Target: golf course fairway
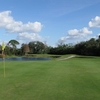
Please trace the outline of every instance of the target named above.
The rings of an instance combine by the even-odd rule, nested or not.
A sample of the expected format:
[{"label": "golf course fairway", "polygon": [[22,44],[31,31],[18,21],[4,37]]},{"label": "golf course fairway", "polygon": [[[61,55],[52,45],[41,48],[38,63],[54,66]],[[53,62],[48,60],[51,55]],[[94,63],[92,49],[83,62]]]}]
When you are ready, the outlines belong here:
[{"label": "golf course fairway", "polygon": [[75,57],[70,59],[58,61],[59,60],[40,61],[6,61],[5,64],[5,78],[4,75],[4,62],[1,61],[0,64],[0,100],[100,100],[100,57]]}]

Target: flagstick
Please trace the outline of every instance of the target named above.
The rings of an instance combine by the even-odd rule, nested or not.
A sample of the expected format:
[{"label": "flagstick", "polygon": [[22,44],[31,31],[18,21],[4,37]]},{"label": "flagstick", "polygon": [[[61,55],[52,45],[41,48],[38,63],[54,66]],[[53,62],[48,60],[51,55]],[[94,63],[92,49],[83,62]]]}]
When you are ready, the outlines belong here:
[{"label": "flagstick", "polygon": [[5,57],[4,53],[5,45],[3,41],[2,44],[2,55],[3,59],[4,71],[4,79],[6,75],[5,70],[5,59],[4,55]]},{"label": "flagstick", "polygon": [[5,68],[5,58],[3,58],[3,62],[4,68],[4,79],[6,77]]},{"label": "flagstick", "polygon": [[5,62],[4,51],[2,50],[3,61],[4,71],[4,79],[6,75],[5,70]]}]

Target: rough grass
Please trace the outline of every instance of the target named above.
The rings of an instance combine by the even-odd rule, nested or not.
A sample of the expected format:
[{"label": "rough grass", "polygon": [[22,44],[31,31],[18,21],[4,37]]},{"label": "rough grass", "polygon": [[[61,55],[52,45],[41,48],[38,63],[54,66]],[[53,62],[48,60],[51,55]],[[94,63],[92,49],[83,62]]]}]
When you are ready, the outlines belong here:
[{"label": "rough grass", "polygon": [[100,100],[100,58],[98,57],[77,57],[68,60],[60,61],[53,60],[49,61],[20,61],[6,62],[6,76],[4,79],[3,74],[3,62],[0,62],[0,100]]}]

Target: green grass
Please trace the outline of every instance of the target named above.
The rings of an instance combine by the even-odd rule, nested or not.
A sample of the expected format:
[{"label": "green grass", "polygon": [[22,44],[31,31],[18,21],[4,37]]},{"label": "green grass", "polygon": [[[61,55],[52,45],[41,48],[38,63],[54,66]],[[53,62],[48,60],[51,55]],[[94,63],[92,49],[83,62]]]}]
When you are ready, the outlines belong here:
[{"label": "green grass", "polygon": [[53,60],[49,61],[11,61],[6,62],[6,76],[4,79],[3,74],[3,62],[0,62],[0,100],[100,100],[100,58],[98,57],[78,57],[74,58],[62,61]]}]

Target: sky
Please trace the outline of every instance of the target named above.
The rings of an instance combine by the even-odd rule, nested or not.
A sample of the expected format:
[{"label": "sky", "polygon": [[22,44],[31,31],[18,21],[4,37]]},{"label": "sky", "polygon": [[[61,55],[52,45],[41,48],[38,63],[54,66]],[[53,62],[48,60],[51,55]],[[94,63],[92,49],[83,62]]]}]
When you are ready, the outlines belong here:
[{"label": "sky", "polygon": [[32,41],[40,41],[45,43],[50,46],[55,46],[60,43],[62,42],[67,44],[71,43],[74,44],[81,41],[85,41],[90,39],[91,38],[97,38],[100,33],[100,0],[0,0],[0,44],[1,44],[3,40],[6,43],[11,40],[14,39],[18,41],[22,44],[23,43],[28,43]]}]

